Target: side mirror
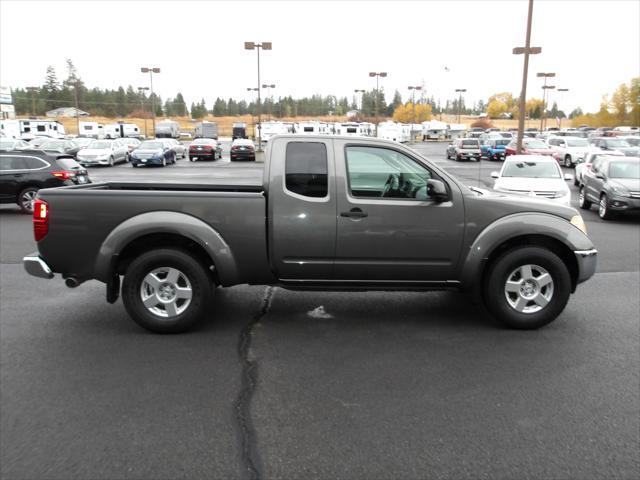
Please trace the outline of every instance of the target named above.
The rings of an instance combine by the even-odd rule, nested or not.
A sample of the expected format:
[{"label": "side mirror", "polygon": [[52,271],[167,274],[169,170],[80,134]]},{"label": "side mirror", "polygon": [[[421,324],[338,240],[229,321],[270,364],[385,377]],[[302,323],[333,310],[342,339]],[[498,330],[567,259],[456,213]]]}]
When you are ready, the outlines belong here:
[{"label": "side mirror", "polygon": [[441,202],[448,201],[449,197],[446,186],[442,181],[434,179],[428,179],[427,182],[427,193],[430,198],[437,202]]},{"label": "side mirror", "polygon": [[572,181],[574,178],[575,177],[571,174],[564,174],[564,180],[568,181]]},{"label": "side mirror", "polygon": [[491,172],[490,176],[492,177],[490,178],[498,179],[499,177],[499,172],[495,171],[493,171],[494,172]]}]

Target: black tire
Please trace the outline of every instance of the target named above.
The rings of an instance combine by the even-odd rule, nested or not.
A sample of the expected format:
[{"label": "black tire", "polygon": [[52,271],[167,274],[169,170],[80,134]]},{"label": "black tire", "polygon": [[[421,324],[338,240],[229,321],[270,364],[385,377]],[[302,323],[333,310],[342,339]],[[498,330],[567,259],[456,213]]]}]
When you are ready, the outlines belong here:
[{"label": "black tire", "polygon": [[166,161],[166,157],[163,156],[162,162],[161,166],[164,167],[166,167],[167,163]]},{"label": "black tire", "polygon": [[599,217],[603,220],[611,220],[614,216],[610,209],[607,196],[603,193],[600,198],[600,201],[598,207],[598,213]]},{"label": "black tire", "polygon": [[577,176],[574,176],[574,178],[573,182],[574,186],[579,186],[579,182]]},{"label": "black tire", "polygon": [[23,213],[28,214],[33,214],[33,202],[37,193],[39,189],[36,187],[27,187],[20,192],[17,198],[17,203]]},{"label": "black tire", "polygon": [[564,166],[567,168],[572,168],[573,164],[572,164],[570,155],[566,155],[564,158]]},{"label": "black tire", "polygon": [[[509,328],[525,330],[539,328],[553,321],[564,309],[568,301],[571,290],[571,280],[568,268],[556,254],[546,248],[534,246],[514,248],[508,251],[495,260],[489,269],[485,278],[484,295],[484,302],[490,312],[502,323]],[[511,292],[507,293],[507,280],[517,278],[513,274],[526,265],[530,266],[530,271],[539,276],[534,279],[531,289],[525,292],[530,293],[539,292],[538,298],[548,294],[547,303],[541,307],[538,300],[528,300],[519,293]],[[551,283],[543,286],[537,283],[538,279],[543,279],[544,272],[551,277]],[[522,301],[522,311],[517,310],[519,301]],[[520,292],[528,285],[521,283]],[[540,310],[528,312],[524,309],[536,309]],[[515,302],[517,306],[512,306],[511,302]],[[510,284],[516,285],[517,281]]]},{"label": "black tire", "polygon": [[461,160],[459,155],[457,154],[455,154],[455,161],[458,162]]},{"label": "black tire", "polygon": [[[203,317],[212,297],[213,283],[205,268],[189,254],[181,250],[165,248],[148,251],[138,257],[129,265],[123,281],[122,294],[123,302],[127,311],[133,320],[145,329],[157,333],[181,333],[187,331],[199,320]],[[192,295],[186,309],[170,319],[154,313],[143,304],[143,282],[152,271],[163,268],[177,269],[188,281],[186,285],[191,287]]]},{"label": "black tire", "polygon": [[588,210],[591,208],[592,202],[587,199],[585,186],[584,185],[580,187],[579,192],[579,206],[581,209]]},{"label": "black tire", "polygon": [[114,158],[112,155],[109,160],[109,164],[108,165],[109,167],[113,167],[115,164]]}]

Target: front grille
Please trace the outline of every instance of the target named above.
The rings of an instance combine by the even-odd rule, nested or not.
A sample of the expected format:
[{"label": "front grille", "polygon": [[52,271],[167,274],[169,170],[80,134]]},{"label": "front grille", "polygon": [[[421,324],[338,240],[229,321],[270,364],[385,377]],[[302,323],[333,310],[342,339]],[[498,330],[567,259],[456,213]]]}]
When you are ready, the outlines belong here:
[{"label": "front grille", "polygon": [[548,198],[555,198],[561,196],[559,192],[553,191],[540,191],[520,190],[508,190],[511,192],[526,195],[531,195],[532,193],[536,196]]}]

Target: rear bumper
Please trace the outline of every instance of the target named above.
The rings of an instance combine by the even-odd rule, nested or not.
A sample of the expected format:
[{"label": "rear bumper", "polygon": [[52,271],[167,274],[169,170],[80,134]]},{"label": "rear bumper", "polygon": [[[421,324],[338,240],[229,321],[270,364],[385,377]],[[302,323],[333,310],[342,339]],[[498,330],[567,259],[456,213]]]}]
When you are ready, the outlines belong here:
[{"label": "rear bumper", "polygon": [[578,266],[578,274],[577,283],[581,283],[587,280],[592,277],[595,272],[597,263],[597,249],[592,249],[590,250],[586,250],[574,251],[576,258]]},{"label": "rear bumper", "polygon": [[40,257],[38,253],[33,253],[28,255],[23,258],[23,264],[25,269],[30,275],[42,278],[50,279],[54,277],[54,275],[51,269],[44,260]]}]

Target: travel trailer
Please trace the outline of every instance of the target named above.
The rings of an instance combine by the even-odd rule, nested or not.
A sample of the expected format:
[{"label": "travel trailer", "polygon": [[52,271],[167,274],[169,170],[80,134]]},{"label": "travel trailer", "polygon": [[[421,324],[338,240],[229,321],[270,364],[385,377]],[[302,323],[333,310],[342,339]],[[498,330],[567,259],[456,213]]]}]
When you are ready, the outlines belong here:
[{"label": "travel trailer", "polygon": [[132,123],[118,122],[116,123],[104,125],[105,138],[110,139],[128,137],[140,137],[141,135],[140,131],[137,125]]},{"label": "travel trailer", "polygon": [[180,136],[180,128],[179,123],[171,120],[162,120],[164,121],[157,122],[155,128],[155,138],[171,138],[178,139]]},{"label": "travel trailer", "polygon": [[79,136],[99,139],[105,138],[104,125],[97,122],[83,121],[79,121]]},{"label": "travel trailer", "polygon": [[195,130],[195,138],[205,138],[218,139],[218,126],[216,122],[204,121],[196,125]]},{"label": "travel trailer", "polygon": [[6,138],[29,140],[39,136],[54,138],[64,138],[65,134],[64,126],[60,122],[51,120],[25,119],[8,119],[6,120],[0,120],[0,129]]}]

